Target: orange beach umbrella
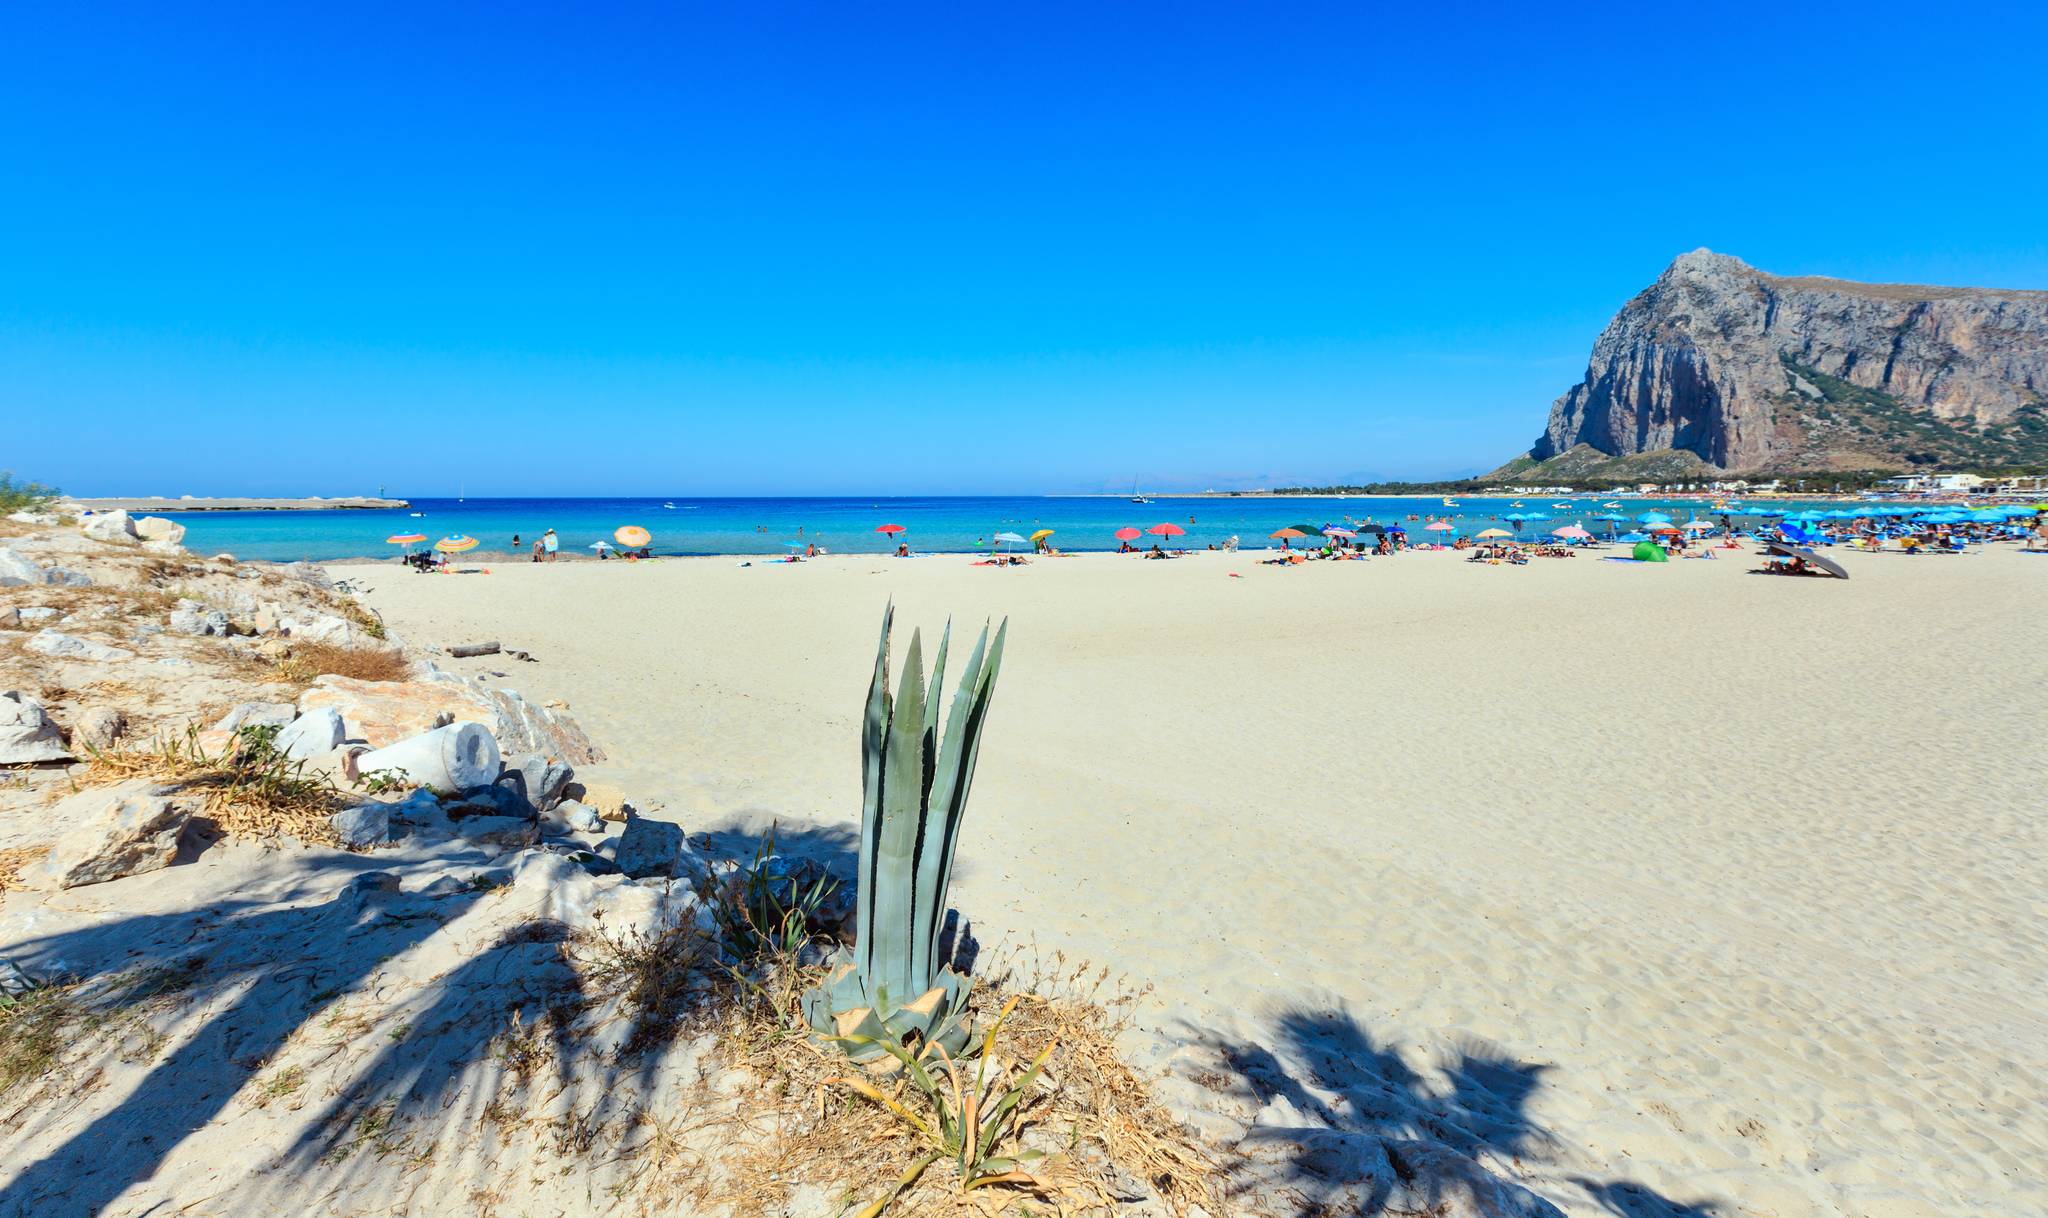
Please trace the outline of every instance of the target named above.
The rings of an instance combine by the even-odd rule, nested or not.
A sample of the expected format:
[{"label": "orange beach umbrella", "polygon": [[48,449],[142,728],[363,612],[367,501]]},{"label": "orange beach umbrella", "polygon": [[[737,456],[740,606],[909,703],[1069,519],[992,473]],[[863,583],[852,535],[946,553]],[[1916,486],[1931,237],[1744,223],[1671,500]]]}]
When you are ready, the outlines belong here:
[{"label": "orange beach umbrella", "polygon": [[648,545],[651,540],[651,534],[644,528],[637,526],[623,526],[615,531],[614,538],[620,545],[629,548],[640,548]]},{"label": "orange beach umbrella", "polygon": [[407,545],[417,544],[426,540],[425,534],[416,533],[389,536],[386,540],[386,544]]}]

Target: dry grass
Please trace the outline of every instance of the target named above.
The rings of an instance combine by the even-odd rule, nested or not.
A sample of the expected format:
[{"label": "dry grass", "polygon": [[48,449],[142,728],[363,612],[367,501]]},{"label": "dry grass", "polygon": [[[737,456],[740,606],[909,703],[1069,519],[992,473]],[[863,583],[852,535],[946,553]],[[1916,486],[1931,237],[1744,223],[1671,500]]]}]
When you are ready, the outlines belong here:
[{"label": "dry grass", "polygon": [[162,1048],[165,1039],[149,1020],[177,1006],[197,978],[202,963],[195,959],[164,967],[147,968],[88,981],[39,986],[18,999],[0,1002],[0,1092],[11,1099],[24,1098],[41,1081],[60,1072],[69,1060],[90,1045],[115,1037],[127,1042],[120,1055],[127,1060],[148,1060]]},{"label": "dry grass", "polygon": [[[645,1116],[634,1132],[632,1193],[650,1213],[682,1207],[722,1208],[737,1213],[781,1213],[798,1187],[824,1187],[853,1212],[880,1200],[930,1149],[930,1143],[892,1113],[827,1082],[850,1071],[845,1056],[811,1036],[798,1008],[800,995],[822,975],[822,968],[798,966],[795,953],[771,953],[747,967],[720,966],[699,933],[683,927],[656,939],[584,937],[569,952],[595,1000],[613,999],[617,1016],[635,1020],[627,1052],[647,1052],[684,1038],[709,1045],[711,1063],[703,1084],[684,1111]],[[1143,992],[1111,992],[1105,971],[1072,966],[1056,955],[1048,964],[1012,965],[975,987],[978,1036],[1012,998],[1017,1006],[999,1028],[992,1054],[1003,1063],[1029,1063],[1050,1048],[1044,1071],[1020,1108],[1016,1135],[1004,1150],[1036,1149],[1048,1155],[1030,1168],[1037,1187],[961,1190],[950,1160],[934,1164],[894,1197],[884,1212],[894,1215],[983,1215],[1016,1210],[1077,1215],[1111,1213],[1139,1180],[1175,1215],[1199,1203],[1218,1213],[1220,1171],[1151,1096],[1145,1080],[1123,1061],[1115,1046]],[[886,1092],[902,1083],[877,1077]]]},{"label": "dry grass", "polygon": [[269,839],[287,835],[309,844],[334,844],[337,840],[328,818],[342,807],[341,793],[324,780],[304,776],[303,764],[287,759],[272,746],[276,728],[244,728],[224,752],[210,756],[199,742],[197,727],[188,727],[184,738],[159,737],[147,746],[91,752],[85,782],[97,785],[142,778],[205,792],[205,804],[200,816],[217,831],[230,836]]},{"label": "dry grass", "polygon": [[320,676],[330,674],[359,680],[383,682],[408,680],[411,676],[411,666],[400,651],[392,648],[358,648],[326,643],[292,643],[289,656],[275,664],[275,675],[285,682],[306,687]]},{"label": "dry grass", "polygon": [[21,873],[28,867],[42,860],[50,852],[50,845],[0,849],[0,892],[21,889],[25,887],[21,880]]}]

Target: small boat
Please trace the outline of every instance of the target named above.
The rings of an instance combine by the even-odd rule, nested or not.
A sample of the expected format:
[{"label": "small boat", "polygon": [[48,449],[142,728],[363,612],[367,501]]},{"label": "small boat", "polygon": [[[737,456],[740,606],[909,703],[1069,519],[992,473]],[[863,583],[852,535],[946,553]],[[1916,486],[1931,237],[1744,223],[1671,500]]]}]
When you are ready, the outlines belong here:
[{"label": "small boat", "polygon": [[1148,498],[1144,497],[1138,488],[1138,485],[1134,479],[1133,492],[1129,501],[1136,504],[1147,504],[1151,502]]},{"label": "small boat", "polygon": [[1449,498],[1444,498],[1442,501],[1443,506],[1448,507],[1457,507],[1462,506],[1456,501]]},{"label": "small boat", "polygon": [[421,517],[425,514],[421,512],[413,512],[408,514],[415,519]]},{"label": "small boat", "polygon": [[665,502],[662,506],[668,510],[676,510],[676,505],[672,502]]}]

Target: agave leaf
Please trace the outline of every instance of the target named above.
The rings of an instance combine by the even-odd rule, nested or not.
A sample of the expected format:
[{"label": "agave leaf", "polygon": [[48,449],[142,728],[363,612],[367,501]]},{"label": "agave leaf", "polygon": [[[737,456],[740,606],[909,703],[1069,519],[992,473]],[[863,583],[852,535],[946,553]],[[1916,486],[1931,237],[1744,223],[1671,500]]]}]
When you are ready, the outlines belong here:
[{"label": "agave leaf", "polygon": [[[941,805],[947,830],[936,874],[930,882],[935,894],[934,927],[943,916],[959,831],[977,762],[981,735],[1002,657],[1008,621],[1004,620],[987,652],[985,661],[981,661],[981,646],[977,645],[976,663],[970,665],[972,681],[965,675],[949,716],[945,770],[952,780]],[[927,951],[936,951],[935,937]],[[956,743],[954,739],[956,727],[960,734]]]},{"label": "agave leaf", "polygon": [[920,632],[913,632],[890,726],[885,765],[885,795],[877,856],[869,982],[878,987],[886,984],[895,995],[921,995],[929,986],[929,979],[916,976],[923,964],[909,957],[913,933],[913,874],[918,832],[925,815],[924,694]]},{"label": "agave leaf", "polygon": [[936,970],[937,931],[944,919],[951,854],[965,807],[963,790],[967,775],[962,765],[971,716],[968,712],[985,667],[988,635],[985,625],[962,672],[946,723],[930,799],[933,812],[926,827],[918,877],[918,903],[922,916],[915,950],[927,969]]},{"label": "agave leaf", "polygon": [[872,967],[876,855],[879,843],[878,828],[883,807],[885,767],[882,760],[891,716],[888,691],[888,661],[893,612],[893,600],[885,609],[874,670],[864,715],[862,759],[863,797],[860,853],[857,865],[856,916],[856,941],[861,975],[868,975]]}]

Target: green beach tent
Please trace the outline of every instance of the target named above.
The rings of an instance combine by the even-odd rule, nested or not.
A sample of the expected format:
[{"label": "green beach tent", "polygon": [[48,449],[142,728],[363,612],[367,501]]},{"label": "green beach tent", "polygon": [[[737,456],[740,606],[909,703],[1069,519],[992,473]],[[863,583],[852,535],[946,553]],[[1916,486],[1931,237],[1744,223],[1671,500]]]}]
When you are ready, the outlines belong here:
[{"label": "green beach tent", "polygon": [[1668,562],[1668,557],[1665,551],[1655,543],[1650,541],[1637,542],[1633,551],[1634,558],[1638,561],[1660,563]]}]

